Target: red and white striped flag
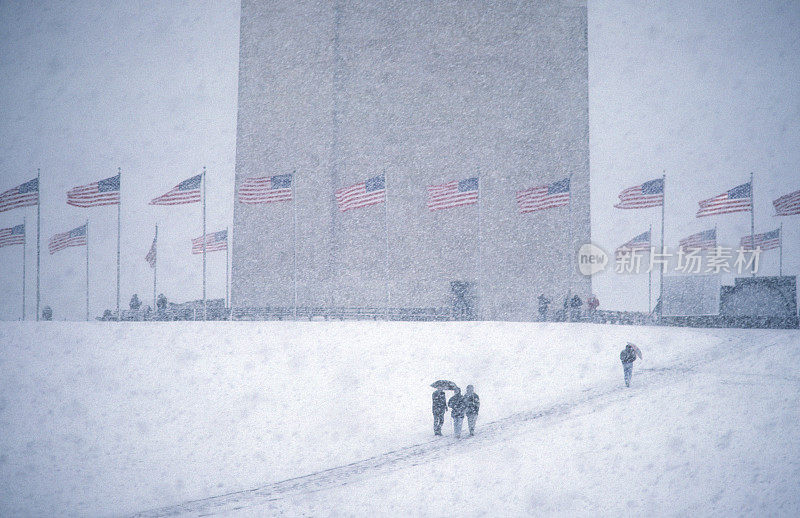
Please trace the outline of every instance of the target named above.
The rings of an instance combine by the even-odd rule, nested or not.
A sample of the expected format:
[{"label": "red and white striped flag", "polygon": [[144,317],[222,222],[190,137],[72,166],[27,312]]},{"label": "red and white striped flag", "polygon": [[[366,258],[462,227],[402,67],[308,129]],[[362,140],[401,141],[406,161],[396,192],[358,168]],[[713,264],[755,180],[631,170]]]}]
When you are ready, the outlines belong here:
[{"label": "red and white striped flag", "polygon": [[292,201],[292,186],[293,174],[271,176],[250,178],[245,179],[239,189],[239,201],[248,204],[256,204],[287,201]]},{"label": "red and white striped flag", "polygon": [[[205,251],[207,252],[218,251],[227,249],[227,230],[222,230],[210,234],[206,234],[205,245]],[[203,236],[192,239],[192,254],[203,254]]]},{"label": "red and white striped flag", "polygon": [[620,202],[614,206],[621,209],[633,209],[654,207],[663,205],[664,193],[664,181],[661,177],[630,188],[625,189],[618,195]]},{"label": "red and white striped flag", "polygon": [[519,213],[528,213],[551,208],[568,205],[570,200],[570,177],[565,179],[546,185],[531,188],[517,192],[516,198]]},{"label": "red and white striped flag", "polygon": [[763,250],[769,250],[781,247],[781,242],[780,227],[774,230],[766,233],[756,234],[752,238],[749,235],[741,238],[740,243],[740,247],[745,250],[753,250],[760,247]]},{"label": "red and white striped flag", "polygon": [[741,212],[748,212],[752,210],[752,202],[751,185],[749,181],[748,183],[740,185],[720,195],[699,202],[699,209],[695,217],[700,217],[730,213]]},{"label": "red and white striped flag", "polygon": [[145,260],[147,261],[151,268],[155,268],[156,264],[157,256],[157,232],[153,240],[151,247],[147,254],[146,253]]},{"label": "red and white striped flag", "polygon": [[202,174],[200,174],[185,180],[163,195],[151,200],[150,205],[174,205],[194,203],[201,201],[201,190]]},{"label": "red and white striped flag", "polygon": [[651,247],[651,234],[649,230],[635,237],[626,243],[617,248],[615,254],[618,258],[631,253],[634,251],[643,250],[649,251]]},{"label": "red and white striped flag", "polygon": [[338,189],[335,194],[338,207],[342,212],[385,202],[385,177],[380,175],[349,187]]},{"label": "red and white striped flag", "polygon": [[782,196],[772,202],[776,211],[776,216],[786,216],[800,214],[800,190]]},{"label": "red and white striped flag", "polygon": [[0,247],[16,245],[21,245],[25,243],[25,227],[23,223],[9,228],[0,229]]},{"label": "red and white striped flag", "polygon": [[118,175],[85,185],[72,188],[67,193],[67,204],[78,207],[90,207],[120,204],[120,175]]},{"label": "red and white striped flag", "polygon": [[87,223],[81,226],[64,233],[57,234],[52,237],[49,242],[49,252],[51,255],[58,251],[62,250],[69,247],[82,246],[87,246]]},{"label": "red and white striped flag", "polygon": [[479,181],[478,177],[473,177],[458,181],[453,181],[443,184],[427,186],[427,206],[430,211],[434,211],[439,210],[469,205],[477,203],[479,198]]},{"label": "red and white striped flag", "polygon": [[715,249],[717,245],[716,238],[716,229],[711,229],[702,231],[689,236],[679,241],[679,247],[684,250],[691,249]]},{"label": "red and white striped flag", "polygon": [[39,202],[39,197],[38,178],[35,178],[18,186],[8,190],[0,194],[0,212],[7,211],[19,207],[36,206]]}]

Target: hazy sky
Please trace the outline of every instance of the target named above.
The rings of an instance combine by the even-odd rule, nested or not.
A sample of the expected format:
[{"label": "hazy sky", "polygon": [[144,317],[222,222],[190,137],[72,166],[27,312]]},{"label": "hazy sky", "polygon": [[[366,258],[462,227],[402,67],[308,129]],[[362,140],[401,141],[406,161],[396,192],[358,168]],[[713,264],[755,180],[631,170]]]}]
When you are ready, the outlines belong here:
[{"label": "hazy sky", "polygon": [[[56,319],[83,319],[85,250],[74,247],[50,256],[46,249],[48,238],[90,220],[91,315],[115,306],[116,207],[80,209],[65,205],[67,189],[111,176],[122,166],[122,306],[135,291],[146,305],[152,301],[152,272],[144,259],[159,222],[159,290],[176,302],[200,297],[201,258],[190,254],[191,238],[201,235],[200,206],[151,207],[148,201],[208,167],[208,232],[226,228],[232,222],[238,63],[239,2],[235,0],[116,3],[96,0],[69,1],[0,1],[0,192],[30,179],[42,168],[42,305],[52,305]],[[772,218],[771,200],[800,186],[800,2],[759,1],[653,2],[606,0],[589,2],[589,81],[593,240],[609,252],[652,224],[657,238],[661,210],[620,211],[612,207],[620,190],[667,173],[666,244],[673,248],[680,238],[718,224],[720,243],[732,246],[750,230],[748,213],[696,219],[697,202],[747,181],[751,172],[755,173],[756,233],[785,224],[784,273],[795,274],[800,270],[798,217]],[[605,273],[594,278],[595,289],[605,309],[647,309],[647,277]],[[0,319],[19,319],[21,312],[21,247],[1,247]],[[26,216],[29,228],[27,306],[31,318],[35,302],[35,207],[0,213],[0,227],[14,226]],[[224,297],[225,252],[209,254],[208,297]],[[777,252],[767,252],[762,259],[762,274],[777,273]]]}]

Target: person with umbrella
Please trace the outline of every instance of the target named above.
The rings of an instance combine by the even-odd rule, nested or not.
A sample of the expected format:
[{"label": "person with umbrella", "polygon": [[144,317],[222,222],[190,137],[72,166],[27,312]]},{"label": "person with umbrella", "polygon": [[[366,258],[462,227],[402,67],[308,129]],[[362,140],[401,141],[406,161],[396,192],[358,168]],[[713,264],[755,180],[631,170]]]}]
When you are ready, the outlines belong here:
[{"label": "person with umbrella", "polygon": [[637,346],[632,343],[628,342],[625,348],[620,352],[620,359],[622,363],[624,372],[624,378],[626,387],[630,387],[630,383],[632,374],[632,366],[637,356],[641,359],[641,352]]},{"label": "person with umbrella", "polygon": [[444,421],[444,416],[447,409],[447,402],[445,392],[440,388],[436,388],[432,395],[432,410],[434,418],[434,433],[437,437],[442,435],[441,429]]}]

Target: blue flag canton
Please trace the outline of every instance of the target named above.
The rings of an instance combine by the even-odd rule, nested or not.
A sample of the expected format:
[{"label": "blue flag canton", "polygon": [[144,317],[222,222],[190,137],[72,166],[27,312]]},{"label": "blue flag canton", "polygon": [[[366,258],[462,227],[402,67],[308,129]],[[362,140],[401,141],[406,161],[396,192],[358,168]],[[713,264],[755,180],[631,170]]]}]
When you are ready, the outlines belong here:
[{"label": "blue flag canton", "polygon": [[664,183],[663,179],[659,178],[659,179],[649,181],[642,184],[642,195],[649,195],[662,194],[664,189]]},{"label": "blue flag canton", "polygon": [[548,194],[554,194],[565,193],[570,191],[570,178],[565,178],[565,179],[553,183],[548,186]]},{"label": "blue flag canton", "polygon": [[291,188],[292,176],[291,174],[287,174],[283,175],[277,175],[271,177],[271,189],[284,189]]},{"label": "blue flag canton", "polygon": [[631,243],[642,243],[649,242],[650,240],[650,231],[647,231],[637,236],[631,240]]},{"label": "blue flag canton", "polygon": [[385,189],[385,179],[384,175],[380,175],[366,180],[365,185],[365,190],[367,193]]},{"label": "blue flag canton", "polygon": [[199,189],[201,184],[202,174],[193,177],[185,180],[178,185],[178,190],[183,191],[194,190]]},{"label": "blue flag canton", "polygon": [[458,192],[467,192],[474,191],[478,190],[479,186],[478,176],[470,178],[459,181],[458,186]]},{"label": "blue flag canton", "polygon": [[38,192],[39,189],[38,184],[38,178],[31,180],[20,185],[18,190],[19,194],[23,194],[33,192]]},{"label": "blue flag canton", "polygon": [[85,224],[81,226],[74,229],[69,232],[69,237],[77,237],[84,236],[86,235],[87,225]]},{"label": "blue flag canton", "polygon": [[778,239],[780,235],[780,230],[779,228],[772,231],[768,232],[763,235],[763,239],[767,240]]},{"label": "blue flag canton", "polygon": [[115,176],[98,181],[98,192],[114,192],[120,190],[120,175]]},{"label": "blue flag canton", "polygon": [[226,241],[227,239],[227,230],[223,230],[221,231],[217,231],[214,235],[214,240],[215,242],[219,242]]},{"label": "blue flag canton", "polygon": [[728,199],[745,199],[751,197],[751,183],[748,183],[740,185],[728,191]]},{"label": "blue flag canton", "polygon": [[20,224],[13,227],[12,227],[11,231],[11,235],[25,235],[25,231],[24,224]]}]

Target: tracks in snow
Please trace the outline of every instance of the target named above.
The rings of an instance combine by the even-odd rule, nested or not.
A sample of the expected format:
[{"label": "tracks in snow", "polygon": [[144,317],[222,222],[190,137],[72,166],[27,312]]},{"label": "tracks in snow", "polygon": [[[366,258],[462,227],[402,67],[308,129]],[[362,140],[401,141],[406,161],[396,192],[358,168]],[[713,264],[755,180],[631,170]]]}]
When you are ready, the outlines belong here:
[{"label": "tracks in snow", "polygon": [[[610,386],[587,389],[576,399],[540,410],[519,412],[492,422],[480,424],[478,435],[460,439],[445,437],[391,451],[355,462],[255,488],[187,502],[137,513],[132,517],[141,518],[157,518],[175,516],[206,516],[257,506],[299,494],[318,491],[347,484],[386,473],[430,462],[447,455],[511,439],[522,433],[530,433],[534,431],[529,425],[534,421],[555,419],[595,411],[612,403],[626,399],[637,394],[617,384]],[[683,362],[668,367],[639,369],[634,378],[636,385],[661,386],[682,379],[693,373],[698,366],[742,350],[734,351],[726,350],[720,345],[690,362]]]}]

